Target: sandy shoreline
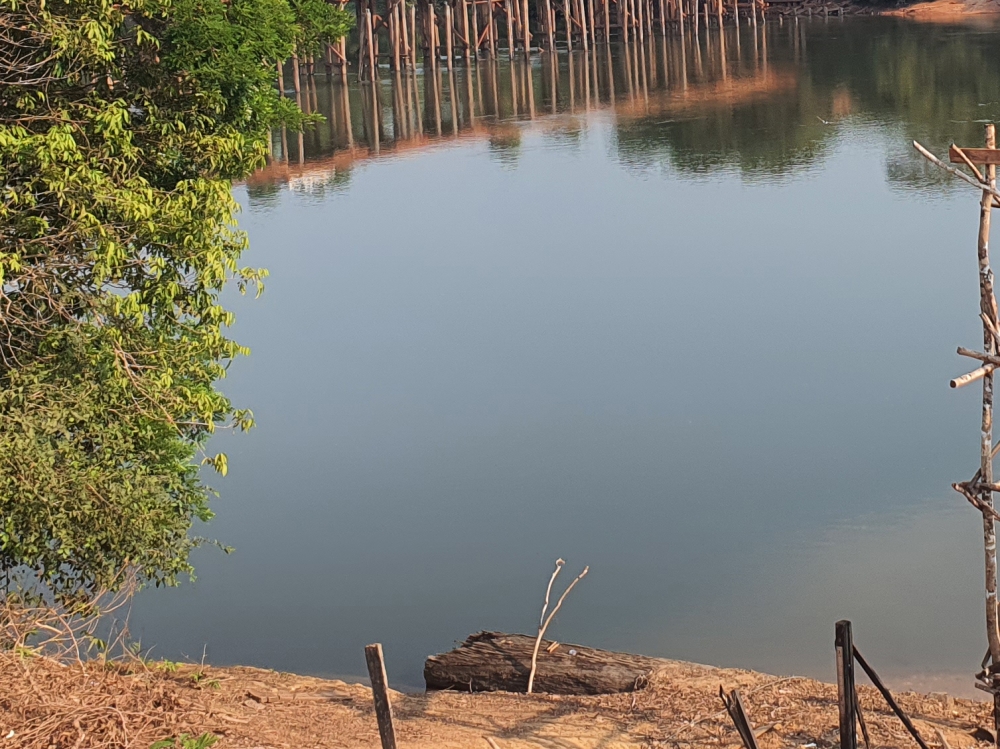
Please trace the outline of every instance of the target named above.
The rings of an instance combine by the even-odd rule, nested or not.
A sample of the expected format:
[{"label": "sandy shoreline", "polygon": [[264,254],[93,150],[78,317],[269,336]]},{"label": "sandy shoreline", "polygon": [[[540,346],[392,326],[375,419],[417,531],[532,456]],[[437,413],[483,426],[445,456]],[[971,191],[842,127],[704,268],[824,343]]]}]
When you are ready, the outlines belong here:
[{"label": "sandy shoreline", "polygon": [[[102,735],[125,728],[131,743],[114,745],[148,747],[153,741],[186,733],[193,736],[206,732],[219,736],[218,749],[365,749],[380,745],[369,687],[252,668],[178,667],[103,667],[98,663],[68,667],[48,660],[0,656],[0,737],[14,733],[2,746],[19,749],[44,745],[38,739],[44,735],[58,749],[110,745],[98,742]],[[435,692],[424,694],[392,693],[400,749],[491,748],[487,738],[503,749],[554,748],[575,749],[619,749],[627,747],[739,747],[739,738],[722,708],[718,687],[740,688],[754,728],[766,730],[759,739],[761,749],[814,746],[821,749],[838,745],[836,686],[801,677],[779,677],[745,670],[717,668],[678,661],[663,661],[663,669],[645,689],[633,693],[582,697],[488,693]],[[968,749],[978,744],[971,734],[989,721],[989,706],[979,701],[901,691],[896,697],[931,747],[941,746],[939,730],[953,749]],[[875,746],[887,749],[912,749],[914,742],[874,689],[865,685],[858,696]]]},{"label": "sandy shoreline", "polygon": [[1000,0],[928,0],[905,7],[884,11],[880,15],[910,18],[918,21],[948,23],[966,21],[988,24],[1000,20]]}]

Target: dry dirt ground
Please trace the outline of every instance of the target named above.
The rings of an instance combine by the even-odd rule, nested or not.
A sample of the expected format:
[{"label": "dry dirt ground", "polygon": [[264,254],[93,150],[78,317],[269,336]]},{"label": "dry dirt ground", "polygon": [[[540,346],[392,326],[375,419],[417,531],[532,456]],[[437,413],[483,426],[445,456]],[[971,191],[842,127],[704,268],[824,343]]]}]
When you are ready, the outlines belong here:
[{"label": "dry dirt ground", "polygon": [[[183,666],[174,671],[155,666],[60,665],[40,658],[26,660],[11,655],[0,657],[0,749],[91,749],[95,747],[149,747],[156,740],[183,734],[197,736],[207,731],[220,737],[216,749],[299,749],[379,747],[370,689],[362,686],[255,669]],[[741,743],[718,698],[719,687],[740,688],[751,720],[760,734],[760,749],[829,748],[838,745],[836,687],[801,677],[776,677],[752,672],[668,661],[646,689],[630,694],[584,697],[443,692],[411,695],[393,694],[399,749],[528,749],[622,749],[626,747],[737,748]],[[978,744],[972,733],[989,721],[986,703],[902,692],[897,698],[932,749],[944,746],[942,735],[951,749],[967,749]],[[872,687],[861,687],[859,697],[874,747],[912,749],[917,746]]]},{"label": "dry dirt ground", "polygon": [[950,23],[963,22],[992,23],[1000,19],[1000,0],[931,0],[927,2],[921,2],[907,7],[884,12],[884,15],[905,17],[921,21]]}]

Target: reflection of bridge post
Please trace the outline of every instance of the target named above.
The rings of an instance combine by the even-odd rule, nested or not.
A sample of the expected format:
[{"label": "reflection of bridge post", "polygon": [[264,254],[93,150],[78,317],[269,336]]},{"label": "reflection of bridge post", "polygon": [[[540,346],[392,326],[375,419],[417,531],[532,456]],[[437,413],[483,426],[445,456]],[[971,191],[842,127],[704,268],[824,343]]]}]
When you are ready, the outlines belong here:
[{"label": "reflection of bridge post", "polygon": [[544,70],[548,73],[548,90],[550,101],[550,109],[553,114],[557,112],[557,100],[558,92],[557,71],[555,57],[555,53],[549,52],[545,54],[545,66]]},{"label": "reflection of bridge post", "polygon": [[422,137],[424,133],[424,129],[422,109],[420,98],[420,90],[416,76],[416,71],[414,68],[411,72],[408,78],[408,90],[410,90],[412,83],[412,110],[416,118],[417,133]]},{"label": "reflection of bridge post", "polygon": [[661,37],[661,53],[663,62],[662,75],[664,83],[663,88],[665,89],[669,88],[669,76],[670,70],[666,37],[665,35]]},{"label": "reflection of bridge post", "polygon": [[449,84],[449,93],[451,114],[452,130],[452,134],[457,136],[459,129],[459,119],[456,85],[455,74],[453,70],[448,70]]},{"label": "reflection of bridge post", "polygon": [[398,67],[392,71],[392,90],[393,132],[393,141],[397,143],[407,138],[405,116],[405,110],[402,100],[402,83]]},{"label": "reflection of bridge post", "polygon": [[595,40],[595,43],[589,58],[593,83],[595,108],[599,106],[600,102],[600,87],[598,71],[598,56],[599,50]]},{"label": "reflection of bridge post", "polygon": [[472,72],[470,68],[466,67],[463,72],[463,76],[466,84],[467,118],[470,127],[474,127],[475,109],[474,92],[472,78]]},{"label": "reflection of bridge post", "polygon": [[728,81],[727,61],[725,41],[725,27],[720,26],[719,32],[720,40],[720,52],[721,74],[722,81],[724,82]]},{"label": "reflection of bridge post", "polygon": [[768,70],[768,60],[767,37],[767,22],[765,18],[761,24],[761,54],[764,74],[766,75]]},{"label": "reflection of bridge post", "polygon": [[[298,161],[300,164],[304,162],[304,134],[303,130],[300,126],[297,133]],[[303,108],[303,101],[301,91],[296,91],[296,101],[298,108],[307,114],[309,114],[308,107]]]},{"label": "reflection of bridge post", "polygon": [[616,102],[615,87],[614,72],[613,63],[610,45],[606,44],[604,47],[604,51],[606,63],[606,70],[608,82],[609,102],[613,108]]},{"label": "reflection of bridge post", "polygon": [[640,38],[639,47],[636,54],[636,63],[639,71],[644,100],[648,107],[648,82],[645,47],[644,41]]},{"label": "reflection of bridge post", "polygon": [[[435,124],[435,134],[439,136],[442,134],[442,124],[439,79],[436,67],[432,64],[429,69],[425,65],[425,103],[432,108],[430,115]],[[432,91],[429,97],[426,92],[426,84],[429,79]]]},{"label": "reflection of bridge post", "polygon": [[634,94],[632,82],[632,66],[629,43],[625,42],[623,45],[624,55],[624,64],[625,72],[626,90],[630,103],[634,101]]},{"label": "reflection of bridge post", "polygon": [[516,74],[515,65],[515,61],[512,56],[508,63],[510,87],[511,88],[512,116],[519,117],[519,75]]},{"label": "reflection of bridge post", "polygon": [[645,55],[646,64],[648,71],[649,88],[655,90],[657,86],[657,80],[658,76],[656,54],[656,49],[653,36],[649,36],[650,45],[647,49]]},{"label": "reflection of bridge post", "polygon": [[574,54],[571,50],[567,55],[568,63],[569,102],[569,109],[570,113],[573,113],[575,108],[575,80]]},{"label": "reflection of bridge post", "polygon": [[488,78],[490,86],[493,103],[493,114],[498,120],[500,117],[499,101],[498,90],[498,79],[497,62],[496,57],[491,55],[488,66]]},{"label": "reflection of bridge post", "polygon": [[535,118],[535,106],[533,80],[532,69],[530,57],[526,56],[524,63],[524,75],[528,105],[528,112],[530,120]]},{"label": "reflection of bridge post", "polygon": [[363,105],[362,112],[362,122],[365,139],[371,151],[375,154],[379,154],[381,145],[377,94],[374,82],[367,82],[360,85],[360,91]]},{"label": "reflection of bridge post", "polygon": [[688,82],[686,41],[685,35],[683,33],[680,35],[681,49],[681,73],[682,91],[686,92],[688,87]]}]

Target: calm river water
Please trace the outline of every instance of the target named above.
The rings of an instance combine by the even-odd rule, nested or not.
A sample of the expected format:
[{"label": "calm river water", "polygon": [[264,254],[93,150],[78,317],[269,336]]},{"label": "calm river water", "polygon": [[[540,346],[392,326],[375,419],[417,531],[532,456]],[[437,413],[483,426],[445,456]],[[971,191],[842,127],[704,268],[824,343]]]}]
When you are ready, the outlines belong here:
[{"label": "calm river water", "polygon": [[262,299],[230,298],[239,318],[234,334],[254,352],[234,365],[224,390],[257,413],[258,429],[214,441],[231,456],[210,534],[236,549],[197,553],[198,581],[142,594],[132,624],[155,654],[261,666],[324,675],[364,674],[363,645],[381,640],[394,685],[420,688],[423,658],[482,628],[532,632],[554,559],[567,559],[566,582],[586,564],[592,571],[569,598],[550,632],[554,639],[696,661],[833,678],[833,622],[851,617],[859,647],[898,686],[969,689],[984,649],[981,528],[977,513],[948,486],[973,475],[978,463],[980,389],[949,390],[948,379],[971,368],[953,350],[981,342],[976,271],[977,192],[926,168],[908,145],[914,137],[941,154],[950,142],[980,146],[983,120],[1000,118],[1000,34],[990,28],[933,26],[883,19],[812,18],[736,29],[597,53],[490,66],[393,80],[388,70],[376,89],[317,78],[300,97],[328,119],[303,136],[274,134],[275,162],[236,191],[252,246],[246,261],[272,271]]}]

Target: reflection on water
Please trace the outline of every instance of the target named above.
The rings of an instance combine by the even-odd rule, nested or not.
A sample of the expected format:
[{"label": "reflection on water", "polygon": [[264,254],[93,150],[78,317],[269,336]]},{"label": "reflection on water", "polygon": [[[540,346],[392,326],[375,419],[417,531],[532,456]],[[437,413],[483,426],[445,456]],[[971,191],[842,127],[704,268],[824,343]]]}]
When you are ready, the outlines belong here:
[{"label": "reflection on water", "polygon": [[600,46],[591,53],[484,58],[470,68],[383,72],[383,80],[373,85],[321,75],[305,79],[302,92],[294,94],[303,110],[320,113],[327,121],[301,134],[273,133],[273,161],[250,181],[253,195],[263,196],[272,185],[291,181],[297,186],[344,182],[356,162],[441,145],[458,138],[483,138],[500,157],[516,160],[523,130],[529,123],[573,133],[580,121],[552,119],[551,115],[607,111],[616,117],[618,159],[643,167],[665,160],[683,171],[708,174],[720,168],[735,167],[749,180],[790,173],[815,163],[845,120],[864,118],[904,126],[899,151],[890,155],[889,176],[894,183],[926,187],[950,184],[940,172],[930,170],[904,148],[911,135],[941,148],[954,141],[978,143],[983,122],[1000,118],[1000,61],[993,52],[998,37],[993,29],[924,26],[894,19],[793,19],[756,25],[744,19],[740,24],[631,43]]},{"label": "reflection on water", "polygon": [[271,165],[237,189],[252,247],[247,261],[272,270],[261,300],[234,299],[237,338],[254,350],[224,384],[237,404],[253,406],[259,426],[250,436],[216,438],[231,459],[211,533],[237,548],[232,556],[199,551],[197,583],[142,596],[133,623],[159,655],[199,657],[206,642],[210,660],[325,674],[362,674],[364,644],[383,641],[393,684],[420,686],[422,658],[481,628],[531,631],[554,558],[592,569],[552,626],[557,639],[707,662],[832,678],[833,622],[852,617],[859,647],[896,684],[968,685],[983,653],[981,545],[974,514],[949,487],[978,465],[979,395],[946,387],[965,367],[952,353],[979,338],[975,247],[979,197],[925,169],[907,146],[913,136],[942,152],[949,142],[978,143],[983,119],[1000,117],[1000,38],[992,29],[925,26],[881,19],[805,20],[749,26],[572,54],[385,78],[374,87],[318,77],[303,85],[302,105],[327,120],[303,135],[275,132]]}]

